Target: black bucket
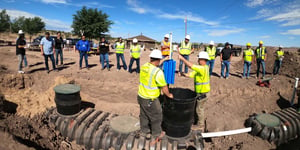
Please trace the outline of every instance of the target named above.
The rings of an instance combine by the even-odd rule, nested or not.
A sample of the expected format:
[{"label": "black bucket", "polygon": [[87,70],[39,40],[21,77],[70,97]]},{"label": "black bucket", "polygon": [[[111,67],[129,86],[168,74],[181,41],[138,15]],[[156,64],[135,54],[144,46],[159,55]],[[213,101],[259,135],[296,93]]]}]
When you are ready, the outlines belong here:
[{"label": "black bucket", "polygon": [[190,132],[191,125],[193,124],[195,110],[196,98],[196,93],[190,89],[174,88],[169,91],[173,94],[174,98],[172,99],[166,97],[163,108],[163,123],[162,125],[164,130],[168,136],[177,138],[178,137],[183,137],[187,136]]},{"label": "black bucket", "polygon": [[77,114],[80,110],[81,105],[80,88],[79,86],[72,84],[61,84],[63,85],[59,85],[54,88],[55,94],[55,101],[57,109],[57,112],[62,115],[72,115]]}]

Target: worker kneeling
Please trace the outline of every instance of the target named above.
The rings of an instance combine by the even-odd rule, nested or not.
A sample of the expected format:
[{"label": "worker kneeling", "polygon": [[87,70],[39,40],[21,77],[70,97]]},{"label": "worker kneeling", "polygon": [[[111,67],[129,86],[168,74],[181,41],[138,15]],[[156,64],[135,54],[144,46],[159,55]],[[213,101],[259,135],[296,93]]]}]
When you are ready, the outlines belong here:
[{"label": "worker kneeling", "polygon": [[203,51],[199,53],[198,57],[198,61],[199,65],[195,65],[188,61],[183,57],[179,54],[179,59],[183,61],[187,66],[193,70],[194,71],[188,74],[184,73],[183,76],[194,78],[194,88],[197,95],[196,99],[197,99],[196,109],[196,113],[198,118],[197,125],[191,127],[195,130],[200,130],[204,131],[205,125],[204,120],[204,104],[208,98],[207,95],[210,90],[210,82],[209,69],[208,65],[206,65],[207,60],[209,59],[208,54],[208,53]]},{"label": "worker kneeling", "polygon": [[[140,106],[140,119],[141,135],[144,136],[150,132],[155,139],[154,143],[161,138],[166,134],[162,130],[161,126],[162,120],[162,109],[158,98],[161,93],[160,89],[167,97],[173,98],[173,95],[169,91],[165,79],[163,71],[158,67],[163,61],[161,63],[162,55],[161,50],[153,50],[150,55],[150,62],[145,63],[141,68],[140,75],[140,81],[138,93],[138,97],[137,99]],[[167,56],[164,60],[168,58]]]}]

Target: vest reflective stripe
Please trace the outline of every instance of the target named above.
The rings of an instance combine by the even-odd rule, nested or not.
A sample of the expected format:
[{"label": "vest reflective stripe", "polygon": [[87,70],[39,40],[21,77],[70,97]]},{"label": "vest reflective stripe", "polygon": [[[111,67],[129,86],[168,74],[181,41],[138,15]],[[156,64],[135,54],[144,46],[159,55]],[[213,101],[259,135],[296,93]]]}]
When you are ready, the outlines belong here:
[{"label": "vest reflective stripe", "polygon": [[248,50],[244,50],[244,61],[251,62],[252,61],[253,53],[252,49],[246,49]]},{"label": "vest reflective stripe", "polygon": [[206,46],[206,50],[209,56],[209,60],[214,60],[215,58],[216,51],[216,47],[214,45],[212,49],[208,46],[207,48]]},{"label": "vest reflective stripe", "polygon": [[124,52],[125,47],[125,43],[123,43],[117,42],[116,45],[116,53],[118,53],[123,54]]},{"label": "vest reflective stripe", "polygon": [[181,41],[181,46],[179,52],[181,53],[179,54],[185,55],[189,55],[191,52],[191,43],[190,42],[186,45],[184,44],[187,44],[183,41],[182,43]]},{"label": "vest reflective stripe", "polygon": [[284,51],[278,50],[277,52],[276,50],[277,57],[276,55],[276,60],[280,60],[280,57],[284,55]]},{"label": "vest reflective stripe", "polygon": [[[262,47],[261,50],[260,50],[259,46],[256,50],[256,58],[260,58],[264,60],[265,58],[265,47]],[[261,52],[260,53],[260,51],[261,51]]]},{"label": "vest reflective stripe", "polygon": [[155,79],[157,74],[160,70],[159,68],[155,66],[150,63],[145,63],[141,68],[140,77],[140,81],[138,95],[146,99],[156,99],[160,94],[160,90],[156,83],[156,81]]},{"label": "vest reflective stripe", "polygon": [[[161,52],[162,50],[162,55],[170,55],[170,48],[163,48],[165,49],[162,48]],[[170,42],[166,42],[164,40],[161,42],[165,45],[163,46],[170,46]]]},{"label": "vest reflective stripe", "polygon": [[137,59],[141,56],[140,55],[141,50],[140,45],[135,45],[137,46],[131,45],[131,49],[130,47],[131,51],[131,56],[136,59]]},{"label": "vest reflective stripe", "polygon": [[196,93],[206,93],[210,91],[210,87],[209,72],[209,68],[206,64],[205,66],[200,66],[205,68],[204,69],[204,70],[200,76],[200,73],[197,73],[194,78],[194,82],[195,90]]}]

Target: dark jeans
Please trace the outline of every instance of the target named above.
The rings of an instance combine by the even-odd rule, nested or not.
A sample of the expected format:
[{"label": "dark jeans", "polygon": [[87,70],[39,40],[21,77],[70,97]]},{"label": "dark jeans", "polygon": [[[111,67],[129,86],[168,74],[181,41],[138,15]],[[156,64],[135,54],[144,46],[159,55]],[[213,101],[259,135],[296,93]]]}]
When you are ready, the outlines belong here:
[{"label": "dark jeans", "polygon": [[208,60],[207,63],[208,67],[209,65],[209,73],[210,77],[212,73],[214,67],[215,59],[211,60]]},{"label": "dark jeans", "polygon": [[132,66],[134,62],[135,60],[136,62],[136,66],[137,64],[136,71],[138,73],[140,73],[140,59],[138,58],[136,59],[132,57],[130,60],[129,68],[129,72],[132,73]]},{"label": "dark jeans", "polygon": [[248,78],[250,76],[251,64],[251,62],[245,61],[244,62],[244,68],[243,73],[243,77],[247,76]]},{"label": "dark jeans", "polygon": [[62,66],[63,62],[63,50],[61,49],[57,49],[55,50],[56,54],[56,65],[58,65],[58,55],[60,55],[60,59],[61,63],[60,63]]},{"label": "dark jeans", "polygon": [[[140,106],[140,116],[139,114],[140,121],[140,125],[141,131],[145,134],[149,133],[151,131],[152,137],[153,136],[159,136],[162,130],[161,128],[162,118],[162,109],[160,103],[158,99],[156,99],[153,101],[152,101],[148,99],[143,99],[142,97],[138,96],[137,99]],[[151,130],[149,129],[151,128]]]},{"label": "dark jeans", "polygon": [[[182,71],[183,61],[180,60],[179,68],[179,72],[182,73]],[[181,55],[187,60],[189,60],[189,55]],[[185,73],[188,73],[188,67],[189,66],[185,65]]]},{"label": "dark jeans", "polygon": [[257,61],[257,73],[256,71],[257,77],[259,77],[260,65],[262,66],[262,70],[263,76],[262,77],[266,76],[265,75],[265,64],[264,60],[260,59],[255,60]]},{"label": "dark jeans", "polygon": [[81,69],[82,67],[82,62],[84,56],[86,67],[87,69],[88,67],[88,53],[85,51],[80,51],[80,56],[79,65]]},{"label": "dark jeans", "polygon": [[278,74],[280,68],[282,64],[282,61],[278,60],[275,60],[273,72],[274,75]]},{"label": "dark jeans", "polygon": [[47,70],[49,71],[48,60],[49,57],[52,62],[53,70],[57,69],[56,68],[55,65],[54,55],[53,54],[47,55],[44,54],[45,63],[46,69]]},{"label": "dark jeans", "polygon": [[117,69],[120,70],[121,69],[120,62],[120,58],[121,58],[123,65],[124,70],[127,70],[127,67],[126,62],[124,56],[124,54],[122,54],[116,53],[117,63]]},{"label": "dark jeans", "polygon": [[105,67],[104,63],[106,62],[106,67],[108,70],[109,68],[109,54],[107,53],[103,54],[100,54],[100,62],[102,66],[102,69],[104,69]]},{"label": "dark jeans", "polygon": [[[226,78],[229,77],[230,67],[230,61],[224,60],[221,65],[221,77],[224,77]],[[224,75],[224,71],[226,67],[226,72],[225,76]]]}]

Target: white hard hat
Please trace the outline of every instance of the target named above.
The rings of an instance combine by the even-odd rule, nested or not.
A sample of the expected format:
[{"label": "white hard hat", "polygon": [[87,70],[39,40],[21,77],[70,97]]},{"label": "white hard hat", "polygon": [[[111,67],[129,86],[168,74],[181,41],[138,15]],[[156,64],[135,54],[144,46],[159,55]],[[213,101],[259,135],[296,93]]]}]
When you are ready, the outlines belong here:
[{"label": "white hard hat", "polygon": [[133,43],[137,43],[138,41],[135,37],[133,40]]},{"label": "white hard hat", "polygon": [[204,59],[208,60],[209,58],[208,53],[204,51],[200,51],[202,52],[199,52],[198,58],[203,59]]},{"label": "white hard hat", "polygon": [[281,45],[279,45],[279,48],[283,48],[283,46]]},{"label": "white hard hat", "polygon": [[169,38],[169,34],[165,34],[164,38],[165,36],[165,38]]},{"label": "white hard hat", "polygon": [[186,39],[190,40],[190,35],[186,35],[185,38]]},{"label": "white hard hat", "polygon": [[209,45],[214,45],[215,44],[214,41],[210,41]]},{"label": "white hard hat", "polygon": [[160,50],[156,49],[154,49],[149,56],[151,58],[163,59],[162,58],[162,54]]},{"label": "white hard hat", "polygon": [[24,34],[24,33],[21,29],[20,31],[19,29],[18,34]]}]

